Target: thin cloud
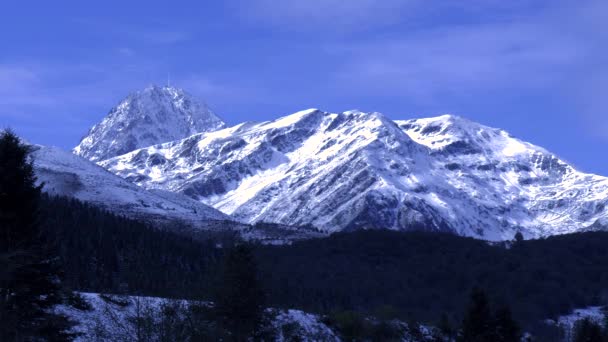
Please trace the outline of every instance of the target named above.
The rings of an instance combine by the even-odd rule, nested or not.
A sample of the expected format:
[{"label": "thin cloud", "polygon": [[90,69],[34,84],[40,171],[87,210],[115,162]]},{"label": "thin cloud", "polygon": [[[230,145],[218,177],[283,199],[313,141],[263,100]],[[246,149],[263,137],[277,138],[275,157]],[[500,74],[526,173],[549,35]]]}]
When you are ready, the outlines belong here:
[{"label": "thin cloud", "polygon": [[15,112],[14,109],[21,106],[47,106],[56,103],[54,99],[41,91],[43,83],[39,72],[30,67],[8,64],[10,65],[0,65],[0,108],[5,108],[0,114],[8,115]]},{"label": "thin cloud", "polygon": [[510,21],[486,24],[473,24],[423,30],[412,33],[404,37],[330,45],[326,47],[326,52],[344,59],[343,65],[333,73],[332,80],[336,88],[342,88],[346,91],[370,95],[377,94],[407,97],[413,102],[426,104],[440,102],[446,95],[457,96],[478,95],[487,90],[514,89],[523,90],[540,90],[566,92],[562,84],[574,81],[585,83],[578,75],[594,61],[604,64],[602,57],[607,51],[598,51],[598,34],[594,34],[594,30],[587,28],[587,14],[596,13],[584,6],[576,11],[564,8]]},{"label": "thin cloud", "polygon": [[349,61],[335,75],[337,81],[363,87],[362,91],[367,91],[366,87],[371,84],[379,91],[406,95],[411,94],[416,98],[423,97],[431,100],[434,95],[484,89],[488,87],[517,87],[522,88],[541,87],[559,80],[563,75],[555,71],[567,68],[574,63],[579,63],[585,58],[585,49],[575,40],[558,42],[553,40],[550,33],[531,27],[471,27],[467,28],[443,30],[422,34],[403,40],[391,40],[367,43],[357,43],[338,48],[333,51],[351,56]]}]

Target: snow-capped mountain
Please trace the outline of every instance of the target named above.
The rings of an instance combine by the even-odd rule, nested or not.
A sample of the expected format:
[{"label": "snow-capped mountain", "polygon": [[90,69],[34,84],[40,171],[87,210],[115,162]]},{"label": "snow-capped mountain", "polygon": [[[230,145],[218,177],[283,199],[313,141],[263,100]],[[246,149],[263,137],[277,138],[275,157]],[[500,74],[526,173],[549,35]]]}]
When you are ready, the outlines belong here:
[{"label": "snow-capped mountain", "polygon": [[44,183],[43,191],[53,194],[77,198],[82,201],[90,203],[118,214],[133,218],[162,223],[171,222],[182,222],[193,228],[199,228],[210,221],[229,220],[228,216],[204,204],[177,193],[160,190],[149,191],[131,183],[113,174],[93,163],[85,159],[58,148],[35,145],[32,156],[34,161],[35,171],[39,181]]},{"label": "snow-capped mountain", "polygon": [[131,94],[112,109],[102,122],[94,126],[74,150],[75,153],[93,161],[98,161],[126,153],[136,149],[188,137],[196,133],[212,131],[225,127],[225,123],[219,118],[203,103],[197,101],[182,89],[171,87],[160,87],[152,85],[143,90]]},{"label": "snow-capped mountain", "polygon": [[213,132],[197,134],[187,138],[141,149],[101,162],[102,166],[126,179],[149,189],[162,189],[187,195],[245,222],[272,222],[294,225],[312,225],[328,232],[363,228],[416,229],[420,228],[444,231],[491,240],[511,239],[518,230],[528,237],[537,237],[602,227],[608,220],[608,178],[579,172],[546,150],[518,140],[505,132],[450,115],[418,120],[393,121],[380,114],[355,111],[331,114],[311,108],[270,122],[246,123]]},{"label": "snow-capped mountain", "polygon": [[161,227],[177,229],[179,233],[216,232],[235,234],[246,240],[252,240],[267,244],[284,244],[296,240],[323,237],[325,234],[309,227],[297,227],[285,225],[263,224],[250,225],[237,222],[227,215],[213,208],[182,194],[159,189],[148,190],[127,181],[90,161],[59,148],[33,145],[33,157],[36,174],[39,182],[44,183],[43,191],[51,194],[72,197],[105,209],[116,214],[151,223]]}]

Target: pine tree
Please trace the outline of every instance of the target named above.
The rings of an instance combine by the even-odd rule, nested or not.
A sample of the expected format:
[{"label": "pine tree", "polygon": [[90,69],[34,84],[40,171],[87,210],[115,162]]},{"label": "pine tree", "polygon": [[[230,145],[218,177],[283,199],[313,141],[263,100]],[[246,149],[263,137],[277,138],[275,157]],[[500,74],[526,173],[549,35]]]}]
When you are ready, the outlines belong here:
[{"label": "pine tree", "polygon": [[233,340],[241,341],[253,336],[258,332],[263,319],[264,301],[264,296],[259,284],[257,276],[257,267],[251,249],[245,245],[238,245],[227,253],[224,260],[223,267],[215,298],[215,312],[219,323],[228,333]]},{"label": "pine tree", "polygon": [[602,317],[603,315],[602,321],[602,325],[604,336],[604,340],[607,342],[608,342],[608,306],[604,306],[602,310]]},{"label": "pine tree", "polygon": [[37,186],[32,163],[30,159],[30,149],[20,142],[19,138],[9,130],[0,134],[0,318],[0,340],[9,341],[53,340],[54,341],[69,340],[71,336],[67,331],[71,325],[66,317],[51,312],[52,308],[63,300],[58,269],[56,265],[56,258],[50,251],[45,235],[41,230],[38,220],[38,208],[41,186]]},{"label": "pine tree", "polygon": [[574,335],[573,342],[599,342],[603,341],[602,331],[600,326],[596,323],[592,321],[588,318],[584,318],[584,319],[577,321],[574,328]]},{"label": "pine tree", "polygon": [[454,330],[447,314],[443,313],[441,316],[437,326],[442,335],[448,340],[452,340],[452,338],[454,335]]},{"label": "pine tree", "polygon": [[501,308],[496,311],[494,319],[495,339],[496,342],[517,342],[521,340],[521,335],[519,325],[513,320],[511,312],[509,308],[505,306],[506,307]]},{"label": "pine tree", "polygon": [[514,240],[516,243],[520,243],[524,241],[524,237],[522,233],[519,230],[514,236]]},{"label": "pine tree", "polygon": [[462,327],[458,337],[458,341],[467,342],[494,342],[494,332],[493,319],[486,293],[476,287],[471,294],[469,306],[462,323]]}]

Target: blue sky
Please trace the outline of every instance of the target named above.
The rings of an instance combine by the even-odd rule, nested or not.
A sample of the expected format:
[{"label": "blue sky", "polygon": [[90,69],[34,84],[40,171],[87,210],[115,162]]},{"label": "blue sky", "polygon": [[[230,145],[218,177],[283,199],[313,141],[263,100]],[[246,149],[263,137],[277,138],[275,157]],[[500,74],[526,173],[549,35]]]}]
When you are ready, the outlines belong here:
[{"label": "blue sky", "polygon": [[381,112],[396,120],[452,113],[511,132],[515,136],[547,148],[584,171],[608,175],[608,163],[605,159],[608,141],[608,0],[508,0],[351,0],[145,1],[23,1],[4,2],[0,14],[0,126],[11,126],[30,141],[70,148],[126,94],[152,83],[165,84],[168,72],[173,83],[204,100],[231,125],[246,120],[266,120],[311,107],[337,112],[352,109]]}]

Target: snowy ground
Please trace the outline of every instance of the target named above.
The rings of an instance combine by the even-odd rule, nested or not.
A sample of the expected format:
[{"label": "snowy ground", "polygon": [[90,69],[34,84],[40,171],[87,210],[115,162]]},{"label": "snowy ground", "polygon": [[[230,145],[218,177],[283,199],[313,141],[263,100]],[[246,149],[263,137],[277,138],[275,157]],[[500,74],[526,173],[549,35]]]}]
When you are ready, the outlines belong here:
[{"label": "snowy ground", "polygon": [[[78,308],[63,305],[58,307],[57,311],[66,315],[79,324],[72,329],[81,335],[76,339],[77,342],[100,341],[133,341],[138,340],[138,335],[142,337],[142,331],[152,331],[151,336],[144,336],[145,340],[156,341],[159,333],[167,323],[175,322],[184,317],[189,310],[185,310],[194,302],[153,297],[123,296],[92,293],[79,293],[89,308]],[[335,330],[325,324],[320,315],[303,312],[299,310],[267,309],[266,312],[273,318],[271,323],[274,334],[274,341],[320,341],[337,342],[342,341]],[[412,342],[417,341],[409,335],[407,323],[394,320],[391,324],[398,326],[403,334],[402,342]],[[431,341],[433,328],[420,326],[424,341]],[[198,302],[197,305],[208,306],[210,303]],[[161,312],[165,312],[165,317],[161,318]]]},{"label": "snowy ground", "polygon": [[547,320],[546,322],[551,325],[557,325],[563,329],[565,341],[571,341],[573,337],[574,327],[577,321],[587,318],[599,324],[603,324],[604,315],[603,311],[604,307],[600,306],[591,306],[591,307],[576,309],[570,314],[561,316],[556,320]]},{"label": "snowy ground", "polygon": [[[106,295],[94,293],[80,293],[85,301],[90,304],[90,310],[82,310],[71,307],[63,306],[59,307],[58,311],[65,314],[79,323],[73,331],[83,334],[75,340],[79,342],[92,341],[131,341],[136,340],[137,332],[137,325],[133,322],[140,317],[154,317],[165,308],[172,307],[186,308],[190,303],[183,300],[168,300],[163,298],[151,297],[122,296]],[[320,316],[296,310],[281,310],[269,309],[268,312],[273,314],[274,318],[272,324],[276,331],[276,341],[291,341],[296,336],[302,341],[340,341],[336,334],[326,325],[321,321]],[[152,322],[158,326],[160,322]]]}]

